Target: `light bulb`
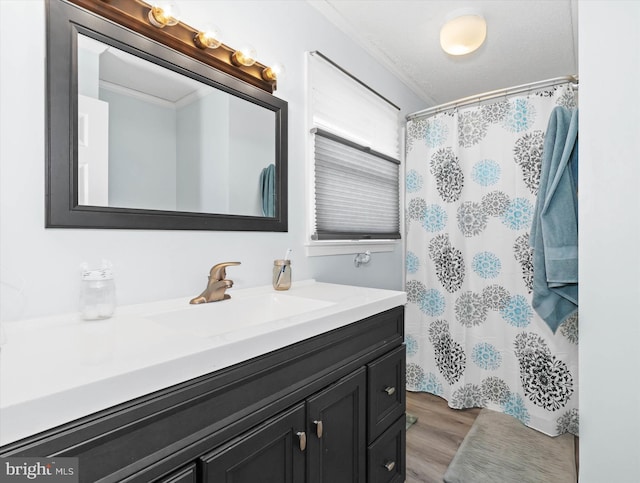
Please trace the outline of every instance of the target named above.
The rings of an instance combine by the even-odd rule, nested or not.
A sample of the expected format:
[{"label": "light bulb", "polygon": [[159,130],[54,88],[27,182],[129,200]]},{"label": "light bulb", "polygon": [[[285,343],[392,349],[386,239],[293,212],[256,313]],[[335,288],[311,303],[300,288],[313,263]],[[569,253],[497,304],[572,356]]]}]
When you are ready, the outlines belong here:
[{"label": "light bulb", "polygon": [[246,46],[234,52],[231,58],[232,62],[236,65],[251,66],[256,62],[257,54],[256,49],[250,46]]},{"label": "light bulb", "polygon": [[262,72],[262,78],[267,81],[273,81],[281,79],[285,76],[286,71],[284,65],[280,63],[274,63],[274,64],[265,68]]},{"label": "light bulb", "polygon": [[217,48],[222,45],[220,29],[214,25],[208,24],[201,30],[196,34],[194,38],[194,42],[196,46],[202,49],[210,48],[213,49]]},{"label": "light bulb", "polygon": [[172,26],[178,24],[179,20],[179,10],[176,3],[173,1],[158,1],[152,4],[152,7],[148,14],[148,18],[151,24],[158,28],[162,28],[166,26]]}]

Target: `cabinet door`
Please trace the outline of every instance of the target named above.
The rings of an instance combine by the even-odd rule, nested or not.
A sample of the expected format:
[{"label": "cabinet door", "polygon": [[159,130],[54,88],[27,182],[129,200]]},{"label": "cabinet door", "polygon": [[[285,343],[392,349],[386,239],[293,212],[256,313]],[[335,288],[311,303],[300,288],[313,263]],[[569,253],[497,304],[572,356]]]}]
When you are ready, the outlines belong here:
[{"label": "cabinet door", "polygon": [[305,454],[306,436],[304,432],[305,420],[305,404],[299,404],[291,409],[206,455],[201,458],[204,482],[229,483],[284,483],[303,482],[305,477]]},{"label": "cabinet door", "polygon": [[363,367],[307,400],[308,435],[308,474],[310,483],[364,483],[366,478],[366,372]]}]

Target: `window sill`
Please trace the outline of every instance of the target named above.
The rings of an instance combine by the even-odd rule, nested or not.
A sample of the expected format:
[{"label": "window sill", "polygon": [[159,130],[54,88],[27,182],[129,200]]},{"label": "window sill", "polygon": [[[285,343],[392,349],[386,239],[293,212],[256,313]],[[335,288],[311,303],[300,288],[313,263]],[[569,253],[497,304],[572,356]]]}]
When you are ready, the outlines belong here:
[{"label": "window sill", "polygon": [[345,255],[361,253],[368,250],[372,253],[381,252],[390,252],[395,250],[401,240],[353,240],[349,241],[342,240],[338,241],[315,241],[309,242],[305,247],[307,257],[318,256]]}]

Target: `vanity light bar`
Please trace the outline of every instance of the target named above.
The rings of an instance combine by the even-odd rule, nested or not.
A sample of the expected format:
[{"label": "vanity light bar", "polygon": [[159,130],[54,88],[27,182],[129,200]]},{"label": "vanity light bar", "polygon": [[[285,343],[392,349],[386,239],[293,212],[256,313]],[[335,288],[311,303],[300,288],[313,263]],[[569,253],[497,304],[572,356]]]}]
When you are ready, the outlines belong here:
[{"label": "vanity light bar", "polygon": [[238,56],[236,50],[222,43],[216,47],[205,45],[202,41],[202,32],[184,23],[179,21],[174,25],[167,24],[160,28],[150,21],[150,13],[153,6],[141,0],[65,0],[143,35],[166,46],[191,57],[272,94],[277,88],[277,81],[274,76],[265,73],[272,69],[256,61],[248,66],[237,61]]}]

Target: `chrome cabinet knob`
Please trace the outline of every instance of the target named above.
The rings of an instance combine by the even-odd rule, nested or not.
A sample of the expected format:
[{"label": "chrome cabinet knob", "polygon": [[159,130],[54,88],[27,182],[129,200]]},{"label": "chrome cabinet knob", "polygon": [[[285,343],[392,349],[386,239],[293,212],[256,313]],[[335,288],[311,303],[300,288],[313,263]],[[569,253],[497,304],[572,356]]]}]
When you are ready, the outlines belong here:
[{"label": "chrome cabinet knob", "polygon": [[385,388],[384,391],[385,392],[390,396],[394,394],[395,394],[396,390],[395,387],[389,386]]},{"label": "chrome cabinet knob", "polygon": [[384,464],[384,466],[387,470],[389,472],[393,471],[396,465],[397,464],[393,461],[388,461],[388,462]]}]

